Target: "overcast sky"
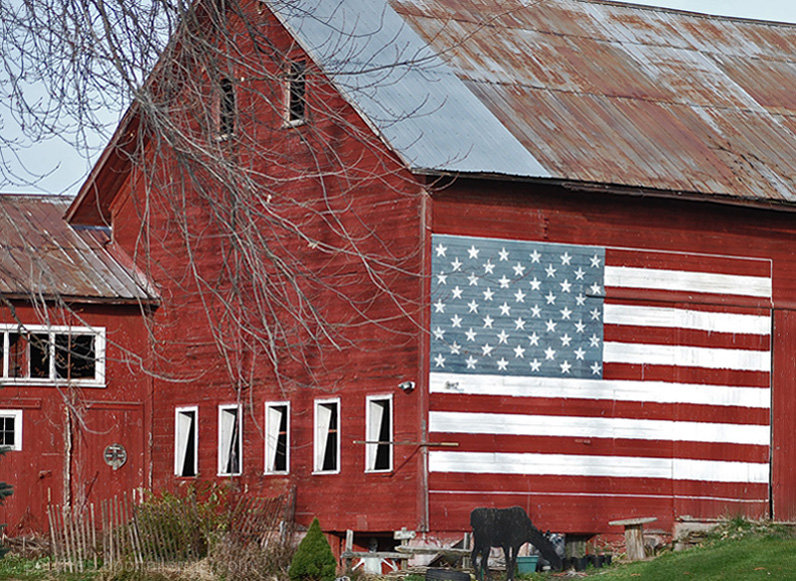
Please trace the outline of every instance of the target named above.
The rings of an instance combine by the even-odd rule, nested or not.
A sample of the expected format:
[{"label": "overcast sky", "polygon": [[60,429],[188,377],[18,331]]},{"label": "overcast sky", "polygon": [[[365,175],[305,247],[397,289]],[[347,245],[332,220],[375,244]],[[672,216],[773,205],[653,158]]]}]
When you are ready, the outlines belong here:
[{"label": "overcast sky", "polygon": [[[92,145],[95,151],[90,159],[86,159],[75,151],[70,145],[57,138],[37,143],[30,143],[29,147],[18,153],[0,150],[0,162],[21,175],[25,173],[15,161],[15,156],[19,156],[27,167],[36,168],[39,173],[49,173],[45,179],[37,180],[35,185],[14,186],[7,183],[0,176],[0,191],[7,192],[46,193],[76,193],[95,159],[105,144],[108,136],[96,136],[95,141]],[[796,23],[796,0],[637,0],[633,3],[727,16]],[[18,128],[14,126],[8,114],[0,108],[0,129],[6,137],[14,137],[18,132]],[[113,121],[123,112],[110,112],[108,121]]]}]

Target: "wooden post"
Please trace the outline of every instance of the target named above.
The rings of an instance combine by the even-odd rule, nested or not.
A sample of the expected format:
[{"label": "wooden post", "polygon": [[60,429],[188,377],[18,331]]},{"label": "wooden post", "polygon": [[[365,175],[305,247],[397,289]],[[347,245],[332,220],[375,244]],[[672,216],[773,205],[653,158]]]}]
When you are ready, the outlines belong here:
[{"label": "wooden post", "polygon": [[643,537],[643,524],[657,521],[657,517],[640,517],[635,518],[610,521],[608,525],[617,526],[624,526],[624,531],[626,548],[628,559],[632,561],[642,560],[646,558]]}]

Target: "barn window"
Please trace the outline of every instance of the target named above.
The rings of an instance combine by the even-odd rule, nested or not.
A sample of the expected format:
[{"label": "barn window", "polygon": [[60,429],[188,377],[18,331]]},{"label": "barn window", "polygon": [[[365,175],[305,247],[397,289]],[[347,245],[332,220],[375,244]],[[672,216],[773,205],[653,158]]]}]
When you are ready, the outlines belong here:
[{"label": "barn window", "polygon": [[104,383],[104,372],[105,330],[101,329],[59,327],[27,326],[23,329],[17,326],[0,326],[0,353],[2,353],[2,379],[9,382],[28,383],[40,383],[44,382],[63,383],[67,382],[79,384],[99,386]]},{"label": "barn window", "polygon": [[219,137],[224,138],[233,135],[235,130],[236,114],[236,107],[234,86],[231,79],[225,77],[219,82],[220,88],[219,117],[218,125]]},{"label": "barn window", "polygon": [[241,405],[220,405],[219,409],[218,424],[218,475],[222,476],[241,475],[242,469]]},{"label": "barn window", "polygon": [[267,402],[265,409],[265,474],[285,474],[289,472],[289,402]]},{"label": "barn window", "polygon": [[198,407],[178,407],[175,411],[175,475],[182,477],[193,477],[198,475],[198,453]]},{"label": "barn window", "polygon": [[340,403],[339,398],[332,400],[316,400],[315,404],[314,425],[314,471],[318,473],[339,471],[340,451],[339,417]]},{"label": "barn window", "polygon": [[0,410],[0,448],[9,451],[18,451],[22,449],[22,410]]},{"label": "barn window", "polygon": [[366,466],[366,471],[390,471],[392,467],[392,396],[369,396],[366,401],[366,442],[365,446]]},{"label": "barn window", "polygon": [[287,117],[289,125],[296,125],[304,122],[306,118],[306,60],[295,61],[290,63],[287,78]]}]

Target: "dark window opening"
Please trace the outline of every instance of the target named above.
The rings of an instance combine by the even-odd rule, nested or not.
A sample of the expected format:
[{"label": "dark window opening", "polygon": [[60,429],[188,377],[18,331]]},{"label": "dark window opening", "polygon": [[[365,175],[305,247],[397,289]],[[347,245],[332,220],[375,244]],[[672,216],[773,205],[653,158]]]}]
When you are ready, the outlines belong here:
[{"label": "dark window opening", "polygon": [[292,123],[303,121],[306,116],[306,61],[302,61],[291,62],[288,77],[288,121]]},{"label": "dark window opening", "polygon": [[373,469],[377,470],[387,470],[391,468],[391,445],[390,441],[391,435],[390,417],[389,410],[389,400],[377,403],[384,407],[380,429],[379,428],[378,441]]},{"label": "dark window opening", "polygon": [[27,340],[23,334],[14,332],[9,333],[9,346],[8,377],[20,378],[27,377],[28,373],[27,364]]},{"label": "dark window opening", "polygon": [[196,433],[197,429],[196,420],[197,412],[194,410],[177,411],[177,444],[176,448],[178,456],[177,467],[177,475],[183,477],[192,477],[197,475],[196,456]]},{"label": "dark window opening", "polygon": [[15,427],[15,417],[4,417],[0,416],[0,447],[15,447],[16,442],[15,437],[16,432]]},{"label": "dark window opening", "polygon": [[239,443],[239,421],[237,410],[235,410],[235,417],[233,421],[231,439],[230,437],[228,458],[225,473],[230,474],[236,474],[240,472]]},{"label": "dark window opening", "polygon": [[95,339],[94,335],[73,335],[57,334],[55,338],[55,370],[57,378],[70,379],[93,379],[96,373]]},{"label": "dark window opening", "polygon": [[337,403],[328,405],[330,413],[329,423],[323,456],[323,461],[321,469],[324,471],[332,471],[337,470],[337,453],[338,445],[337,441],[338,435],[338,412]]},{"label": "dark window opening", "polygon": [[29,338],[30,378],[50,378],[50,353],[49,334],[31,334]]},{"label": "dark window opening", "polygon": [[287,406],[279,406],[280,418],[280,423],[276,446],[273,470],[276,471],[287,471],[287,423],[288,419],[287,415]]},{"label": "dark window opening", "polygon": [[222,78],[220,82],[221,96],[219,111],[219,132],[221,136],[228,136],[233,134],[235,130],[236,110],[234,87],[232,81],[227,78]]}]

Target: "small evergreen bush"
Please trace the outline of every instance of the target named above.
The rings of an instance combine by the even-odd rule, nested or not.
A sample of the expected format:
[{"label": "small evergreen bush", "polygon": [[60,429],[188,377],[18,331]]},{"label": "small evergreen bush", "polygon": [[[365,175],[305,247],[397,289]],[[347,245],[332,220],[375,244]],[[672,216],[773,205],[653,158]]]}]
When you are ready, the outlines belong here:
[{"label": "small evergreen bush", "polygon": [[[11,495],[13,488],[8,484],[4,482],[0,482],[0,505],[2,505],[5,498]],[[0,543],[0,558],[1,560],[10,549],[3,547],[2,543]],[[0,446],[0,456],[2,456],[5,452],[4,448]],[[1,533],[6,524],[0,524],[0,533]]]},{"label": "small evergreen bush", "polygon": [[326,538],[322,532],[317,518],[314,518],[306,535],[300,543],[293,557],[288,573],[291,581],[333,581],[336,576],[337,563]]}]

